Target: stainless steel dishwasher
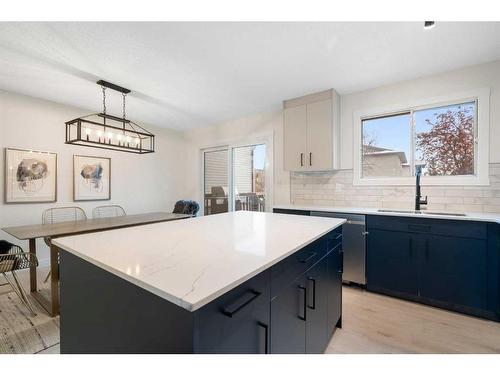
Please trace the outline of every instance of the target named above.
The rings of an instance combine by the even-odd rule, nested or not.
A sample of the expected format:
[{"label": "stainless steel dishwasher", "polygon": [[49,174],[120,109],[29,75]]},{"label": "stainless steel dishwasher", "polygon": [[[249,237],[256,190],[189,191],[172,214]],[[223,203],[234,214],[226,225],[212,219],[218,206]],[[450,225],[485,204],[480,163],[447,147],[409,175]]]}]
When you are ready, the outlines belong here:
[{"label": "stainless steel dishwasher", "polygon": [[367,235],[366,226],[365,215],[328,212],[311,211],[311,216],[329,217],[346,219],[347,221],[343,226],[343,240],[342,247],[344,254],[343,277],[343,282],[350,283],[355,283],[361,285],[366,285],[365,265],[366,259],[366,245],[365,236]]}]

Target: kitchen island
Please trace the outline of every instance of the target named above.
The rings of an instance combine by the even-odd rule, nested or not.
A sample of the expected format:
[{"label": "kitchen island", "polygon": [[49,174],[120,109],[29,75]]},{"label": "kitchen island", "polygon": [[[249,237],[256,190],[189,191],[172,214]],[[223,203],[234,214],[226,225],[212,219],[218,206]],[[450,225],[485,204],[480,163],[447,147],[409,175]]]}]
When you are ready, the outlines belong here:
[{"label": "kitchen island", "polygon": [[341,324],[342,225],[346,220],[338,219],[240,211],[185,220],[55,239],[54,244],[60,249],[61,329],[61,353],[320,353],[324,351],[332,334]]}]

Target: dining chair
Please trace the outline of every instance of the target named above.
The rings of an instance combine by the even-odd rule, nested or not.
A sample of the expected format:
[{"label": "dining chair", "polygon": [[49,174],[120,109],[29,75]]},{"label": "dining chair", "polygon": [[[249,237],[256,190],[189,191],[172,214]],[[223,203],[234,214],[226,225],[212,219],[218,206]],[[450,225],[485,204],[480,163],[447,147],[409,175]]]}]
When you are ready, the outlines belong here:
[{"label": "dining chair", "polygon": [[99,206],[94,208],[92,212],[93,219],[94,218],[100,218],[115,217],[126,216],[126,213],[122,206],[116,205],[107,205],[105,206]]},{"label": "dining chair", "polygon": [[[79,207],[75,206],[69,207],[61,207],[48,209],[43,212],[42,217],[42,224],[52,224],[62,222],[71,222],[83,220],[87,220],[87,217],[84,210]],[[44,241],[47,246],[51,247],[51,237],[44,237]],[[51,274],[50,270],[44,281],[46,284]]]},{"label": "dining chair", "polygon": [[[23,252],[22,248],[9,242],[4,240],[0,240],[0,274],[2,274],[7,281],[7,283],[0,284],[0,286],[9,285],[16,293],[22,302],[35,317],[36,315],[35,311],[17,275],[16,271],[38,266],[38,261],[35,254],[27,252]],[[12,273],[13,281],[7,275],[8,272]]]}]

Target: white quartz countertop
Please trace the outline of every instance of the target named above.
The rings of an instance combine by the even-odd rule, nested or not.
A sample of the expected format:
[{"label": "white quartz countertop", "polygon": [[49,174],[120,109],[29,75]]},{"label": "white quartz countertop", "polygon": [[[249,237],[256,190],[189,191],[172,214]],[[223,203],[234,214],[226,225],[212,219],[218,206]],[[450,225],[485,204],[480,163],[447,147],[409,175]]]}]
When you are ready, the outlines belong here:
[{"label": "white quartz countertop", "polygon": [[500,214],[492,213],[462,212],[466,216],[459,216],[436,214],[432,214],[433,209],[425,213],[399,212],[389,212],[387,211],[381,212],[376,208],[343,207],[331,206],[296,205],[290,204],[286,205],[275,205],[274,208],[279,209],[287,209],[326,212],[332,212],[350,214],[377,215],[390,216],[416,217],[423,218],[452,220],[479,221],[500,223]]},{"label": "white quartz countertop", "polygon": [[55,245],[87,261],[190,311],[196,310],[244,282],[344,223],[344,219],[339,219],[242,211],[234,212],[181,220],[60,238],[52,240]]}]

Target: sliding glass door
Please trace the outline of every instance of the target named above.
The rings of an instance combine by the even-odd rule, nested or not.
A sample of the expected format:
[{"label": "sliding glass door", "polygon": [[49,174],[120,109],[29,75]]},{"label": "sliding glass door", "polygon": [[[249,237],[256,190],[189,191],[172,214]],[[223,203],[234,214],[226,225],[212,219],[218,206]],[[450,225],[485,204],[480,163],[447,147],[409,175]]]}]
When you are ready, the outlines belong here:
[{"label": "sliding glass door", "polygon": [[233,206],[235,211],[243,210],[250,211],[265,211],[265,203],[266,195],[265,191],[266,181],[265,165],[266,161],[266,144],[253,145],[236,147],[232,148],[232,166],[233,188],[234,195],[233,200]]},{"label": "sliding glass door", "polygon": [[271,176],[269,159],[270,151],[268,146],[269,142],[257,142],[253,144],[246,144],[230,145],[222,147],[202,150],[203,196],[203,209],[204,215],[216,214],[231,211],[266,211],[266,207],[270,207],[269,197],[271,185]]},{"label": "sliding glass door", "polygon": [[204,215],[207,215],[221,213],[229,211],[229,161],[228,148],[223,148],[219,149],[207,150],[203,151],[204,197]]}]

